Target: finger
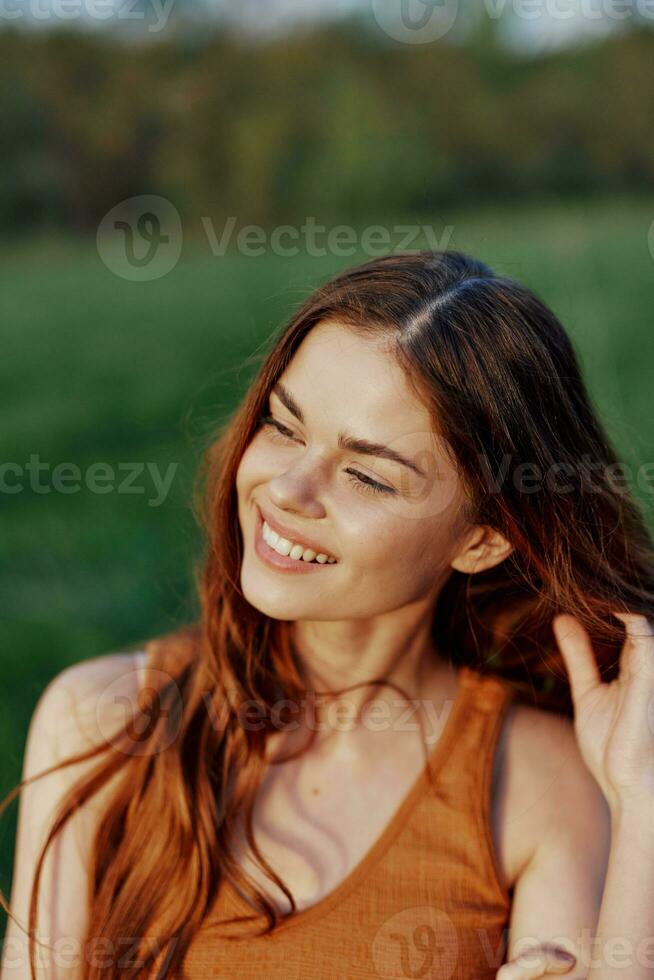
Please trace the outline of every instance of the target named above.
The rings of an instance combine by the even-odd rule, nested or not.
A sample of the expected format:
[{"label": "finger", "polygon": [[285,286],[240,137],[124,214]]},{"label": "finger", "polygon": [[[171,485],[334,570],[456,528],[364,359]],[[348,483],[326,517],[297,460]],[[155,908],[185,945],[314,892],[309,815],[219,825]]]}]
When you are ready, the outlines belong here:
[{"label": "finger", "polygon": [[654,679],[654,630],[647,617],[639,614],[615,612],[612,614],[624,623],[626,631],[626,640],[620,657],[620,677],[631,677],[646,680],[650,686]]},{"label": "finger", "polygon": [[553,619],[552,628],[568,672],[573,701],[575,704],[588,693],[601,684],[601,678],[590,639],[586,629],[576,617],[568,614],[560,614]]},{"label": "finger", "polygon": [[576,956],[558,947],[545,944],[526,950],[512,960],[502,965],[496,976],[496,980],[531,980],[551,973],[560,974],[569,972],[576,964]]}]

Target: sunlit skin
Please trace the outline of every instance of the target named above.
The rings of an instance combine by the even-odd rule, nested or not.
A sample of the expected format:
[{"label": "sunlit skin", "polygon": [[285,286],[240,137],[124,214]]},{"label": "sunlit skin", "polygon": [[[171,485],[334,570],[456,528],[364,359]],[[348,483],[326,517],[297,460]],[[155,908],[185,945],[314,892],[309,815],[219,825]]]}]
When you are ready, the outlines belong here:
[{"label": "sunlit skin", "polygon": [[[247,601],[270,617],[294,622],[294,637],[313,684],[320,690],[343,687],[362,680],[385,675],[400,684],[414,697],[421,697],[445,665],[434,650],[429,635],[435,600],[452,568],[478,572],[502,560],[512,548],[498,532],[465,521],[465,496],[455,469],[433,429],[428,410],[412,393],[402,370],[380,341],[361,338],[340,323],[324,321],[312,330],[279,380],[305,415],[302,424],[274,392],[265,410],[284,431],[268,423],[260,428],[243,455],[237,476],[238,510],[244,545],[240,584]],[[256,504],[288,527],[318,542],[339,561],[308,574],[288,574],[266,566],[255,552]],[[401,463],[338,448],[338,433],[342,432],[389,446],[420,467],[426,479]],[[341,697],[355,710],[371,697],[398,697],[390,688],[360,688]],[[375,492],[359,482],[360,476],[389,488],[391,493]]]},{"label": "sunlit skin", "polygon": [[[396,681],[413,697],[433,699],[453,688],[448,666],[432,646],[429,629],[437,596],[452,568],[471,574],[495,565],[509,554],[512,546],[494,529],[469,523],[464,490],[424,405],[418,400],[385,342],[362,338],[342,324],[325,321],[308,335],[280,380],[284,386],[263,410],[276,425],[262,425],[244,455],[237,475],[239,521],[243,537],[242,588],[247,601],[270,617],[292,621],[296,643],[311,680],[320,689],[339,688],[381,675]],[[561,613],[553,618],[553,631],[569,678],[574,707],[574,731],[582,760],[602,792],[610,812],[610,848],[596,934],[600,937],[626,936],[635,949],[651,932],[654,795],[652,791],[652,723],[654,699],[654,631],[645,616],[615,612],[627,627],[618,680],[602,683],[589,636],[576,616]],[[577,896],[560,920],[554,904],[549,911],[551,925],[540,926],[542,910],[568,855],[569,840],[557,817],[550,816],[546,840],[532,848],[513,903],[507,961],[497,973],[498,980],[530,980],[550,974],[566,974],[574,980],[612,980],[616,973],[600,959],[595,966],[555,960],[555,947],[562,946],[578,958],[581,948],[566,937],[565,916],[593,922],[598,900],[579,882],[570,885]],[[317,768],[324,781],[339,780],[345,759],[355,783],[382,760],[401,777],[404,757],[392,724],[389,738],[367,738],[358,730],[328,731],[330,750]],[[258,504],[283,525],[321,545],[339,561],[302,575],[268,566],[255,549]],[[342,432],[386,445],[428,469],[427,480],[399,463],[343,448],[338,441]],[[283,825],[294,786],[303,785],[300,773],[289,772],[289,784],[270,796],[268,822]],[[357,710],[368,698],[394,698],[393,690],[361,688],[340,697]],[[606,814],[584,788],[579,797],[601,834],[606,832]],[[377,493],[356,483],[358,474],[395,492]],[[641,963],[629,970],[630,979],[643,980],[652,967]],[[520,780],[529,775],[523,758]],[[520,940],[531,937],[527,953]],[[548,940],[550,930],[564,939]],[[579,833],[571,820],[570,834]]]}]

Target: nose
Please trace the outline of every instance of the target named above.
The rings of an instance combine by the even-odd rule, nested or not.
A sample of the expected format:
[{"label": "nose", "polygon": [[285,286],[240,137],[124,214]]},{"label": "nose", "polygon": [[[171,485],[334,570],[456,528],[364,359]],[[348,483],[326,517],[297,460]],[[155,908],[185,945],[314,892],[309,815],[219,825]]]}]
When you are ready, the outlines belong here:
[{"label": "nose", "polygon": [[301,515],[313,519],[320,519],[325,516],[325,507],[321,500],[321,488],[324,484],[324,479],[319,462],[311,462],[307,457],[269,481],[269,490],[270,500],[279,510]]}]

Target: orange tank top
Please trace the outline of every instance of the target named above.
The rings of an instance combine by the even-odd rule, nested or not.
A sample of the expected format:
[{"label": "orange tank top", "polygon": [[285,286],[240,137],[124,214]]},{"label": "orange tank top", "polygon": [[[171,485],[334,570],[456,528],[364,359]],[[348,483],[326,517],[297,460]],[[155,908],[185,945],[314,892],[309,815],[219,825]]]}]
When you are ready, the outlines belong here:
[{"label": "orange tank top", "polygon": [[[336,889],[312,906],[284,918],[271,936],[242,937],[265,926],[265,920],[229,882],[224,882],[208,919],[194,936],[180,972],[161,974],[179,980],[361,980],[371,978],[438,978],[442,980],[492,980],[505,958],[511,900],[498,871],[490,822],[490,809],[494,755],[506,708],[513,694],[509,684],[495,675],[484,675],[466,666],[459,668],[460,683],[455,701],[423,771],[372,848]],[[223,923],[236,917],[247,917],[241,925]],[[426,774],[428,765],[433,775],[433,789]]]}]

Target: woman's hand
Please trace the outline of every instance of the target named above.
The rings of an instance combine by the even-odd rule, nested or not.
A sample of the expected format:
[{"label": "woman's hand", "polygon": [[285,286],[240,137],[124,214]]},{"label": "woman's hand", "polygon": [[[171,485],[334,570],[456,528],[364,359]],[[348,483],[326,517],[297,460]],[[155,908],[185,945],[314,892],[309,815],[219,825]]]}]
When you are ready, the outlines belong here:
[{"label": "woman's hand", "polygon": [[625,624],[627,635],[620,657],[619,677],[609,683],[602,682],[587,631],[576,617],[564,613],[553,619],[553,630],[569,676],[574,707],[574,728],[581,755],[604,794],[613,813],[626,805],[638,807],[647,806],[654,812],[654,632],[648,619],[641,615],[616,613],[615,616]]},{"label": "woman's hand", "polygon": [[554,974],[566,974],[576,965],[576,956],[552,944],[542,944],[536,947],[529,948],[514,959],[501,965],[496,975],[496,980],[534,980],[539,977]]}]

